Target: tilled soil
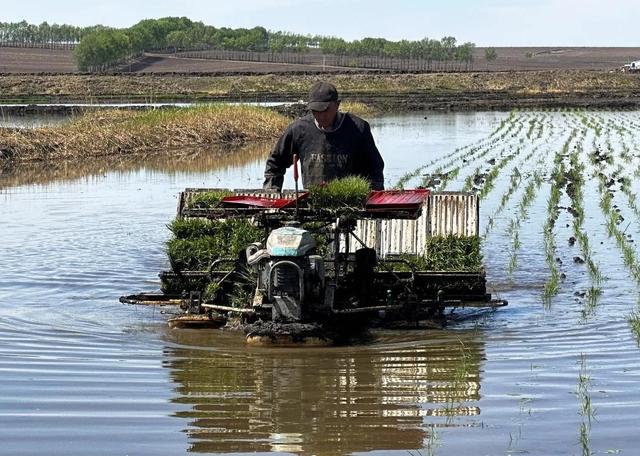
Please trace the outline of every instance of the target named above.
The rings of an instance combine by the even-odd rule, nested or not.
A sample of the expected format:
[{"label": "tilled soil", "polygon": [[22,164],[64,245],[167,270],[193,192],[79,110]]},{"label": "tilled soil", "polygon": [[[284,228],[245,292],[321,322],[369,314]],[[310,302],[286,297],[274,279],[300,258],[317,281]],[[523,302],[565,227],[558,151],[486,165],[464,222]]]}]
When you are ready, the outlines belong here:
[{"label": "tilled soil", "polygon": [[[555,70],[546,71],[475,73],[384,74],[358,73],[325,75],[324,78],[334,83],[339,89],[343,100],[363,102],[385,110],[464,110],[509,109],[516,107],[552,107],[571,106],[594,107],[636,107],[640,105],[640,75],[601,71]],[[293,102],[306,99],[308,88],[320,77],[316,74],[281,74],[257,75],[242,74],[194,75],[161,74],[117,75],[0,75],[0,103],[68,103],[151,102],[174,101],[188,102],[207,101],[236,101],[259,102],[272,101]]]}]

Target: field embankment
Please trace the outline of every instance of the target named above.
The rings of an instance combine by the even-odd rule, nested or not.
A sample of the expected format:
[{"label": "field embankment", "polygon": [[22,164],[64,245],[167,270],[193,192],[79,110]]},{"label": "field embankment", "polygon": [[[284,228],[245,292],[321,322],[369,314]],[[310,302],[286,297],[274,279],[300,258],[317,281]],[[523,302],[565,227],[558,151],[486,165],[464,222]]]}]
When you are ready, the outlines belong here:
[{"label": "field embankment", "polygon": [[245,142],[272,139],[278,136],[288,123],[288,118],[271,110],[263,108],[246,106],[210,105],[196,108],[159,110],[140,112],[120,110],[106,110],[87,113],[62,126],[27,129],[0,129],[0,164],[12,162],[45,162],[69,159],[82,159],[107,156],[114,157],[173,150],[189,147],[206,147],[218,144],[240,144]]},{"label": "field embankment", "polygon": [[144,102],[181,101],[189,102],[208,101],[294,101],[306,98],[309,87],[322,76],[338,86],[343,99],[358,101],[389,110],[449,109],[508,109],[517,107],[566,106],[619,107],[640,106],[640,79],[639,75],[601,71],[557,71],[476,73],[382,74],[346,74],[321,76],[317,74],[217,75],[8,75],[0,76],[0,103]]},{"label": "field embankment", "polygon": [[[424,67],[410,59],[390,67],[383,62],[376,68],[376,57],[366,59],[366,65],[359,64],[357,59],[343,63],[351,66],[335,66],[336,56],[323,54],[318,50],[313,49],[301,56],[298,63],[277,62],[271,57],[250,56],[230,53],[226,58],[223,51],[192,51],[172,53],[145,53],[128,64],[112,68],[111,71],[121,73],[237,73],[260,74],[276,72],[313,72],[317,73],[360,70],[365,67],[373,71],[392,68],[396,70]],[[472,60],[463,69],[476,72],[517,71],[587,70],[610,71],[620,69],[623,64],[640,59],[640,47],[555,47],[494,47],[495,59],[487,60],[485,56],[488,48],[478,47],[472,51]],[[78,73],[78,66],[71,49],[50,49],[0,46],[0,73]],[[439,62],[428,66],[429,70],[436,71],[448,63]],[[259,57],[259,61],[250,61]]]}]

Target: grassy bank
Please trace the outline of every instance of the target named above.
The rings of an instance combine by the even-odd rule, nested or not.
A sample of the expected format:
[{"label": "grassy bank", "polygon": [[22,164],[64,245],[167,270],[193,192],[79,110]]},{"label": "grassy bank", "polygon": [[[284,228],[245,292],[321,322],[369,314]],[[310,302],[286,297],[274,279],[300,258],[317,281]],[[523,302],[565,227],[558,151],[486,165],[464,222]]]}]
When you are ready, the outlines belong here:
[{"label": "grassy bank", "polygon": [[46,161],[54,159],[74,159],[90,157],[131,155],[191,147],[205,147],[220,143],[235,144],[276,138],[290,121],[286,117],[265,108],[245,106],[208,105],[200,107],[139,112],[119,110],[109,110],[90,112],[76,118],[69,123],[61,126],[31,129],[0,129],[0,148],[6,156],[17,162],[34,161]]}]

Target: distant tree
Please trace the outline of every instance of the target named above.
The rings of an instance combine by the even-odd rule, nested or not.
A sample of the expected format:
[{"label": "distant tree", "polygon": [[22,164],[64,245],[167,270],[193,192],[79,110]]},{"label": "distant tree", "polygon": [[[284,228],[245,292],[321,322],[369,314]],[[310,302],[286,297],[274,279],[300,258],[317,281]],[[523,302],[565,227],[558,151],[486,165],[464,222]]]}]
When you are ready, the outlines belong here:
[{"label": "distant tree", "polygon": [[456,60],[460,62],[464,62],[467,70],[469,67],[473,62],[473,51],[475,47],[475,43],[467,42],[457,47],[455,56]]},{"label": "distant tree", "polygon": [[[455,62],[466,64],[467,68],[473,61],[474,43],[458,45],[455,37],[446,36],[439,40],[425,38],[418,41],[402,40],[398,41],[369,37],[349,42],[341,38],[268,31],[262,27],[232,29],[224,27],[217,28],[192,21],[185,17],[166,17],[158,19],[145,19],[126,29],[108,29],[101,26],[65,30],[64,36],[72,35],[68,42],[76,43],[80,40],[81,49],[77,50],[76,57],[81,68],[103,69],[126,58],[156,49],[173,48],[174,52],[180,49],[222,49],[238,51],[304,53],[315,47],[323,53],[341,56],[419,59],[428,61],[429,68],[432,61],[445,62],[445,66],[453,67]],[[11,39],[18,42],[29,41],[31,35],[37,35],[39,40],[58,41],[57,35],[62,26],[43,24],[34,30],[25,23],[5,24],[0,23],[0,39],[7,41]]]},{"label": "distant tree", "polygon": [[495,49],[496,48],[491,47],[490,48],[486,48],[484,53],[485,55],[485,60],[488,62],[493,62],[497,57],[497,53]]}]

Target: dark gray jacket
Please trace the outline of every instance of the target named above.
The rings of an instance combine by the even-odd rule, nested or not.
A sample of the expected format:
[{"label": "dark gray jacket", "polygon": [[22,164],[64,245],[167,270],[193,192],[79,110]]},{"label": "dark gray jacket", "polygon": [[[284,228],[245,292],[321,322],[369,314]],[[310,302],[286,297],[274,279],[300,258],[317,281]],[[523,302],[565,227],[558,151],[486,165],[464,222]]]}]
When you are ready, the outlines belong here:
[{"label": "dark gray jacket", "polygon": [[313,115],[310,113],[290,124],[273,149],[266,163],[264,189],[281,190],[286,169],[293,164],[293,154],[298,154],[302,173],[303,187],[305,188],[338,178],[353,175],[361,176],[369,180],[374,191],[384,189],[383,161],[373,139],[368,122],[350,113],[339,113],[337,129],[329,132],[320,130],[315,123]]}]

